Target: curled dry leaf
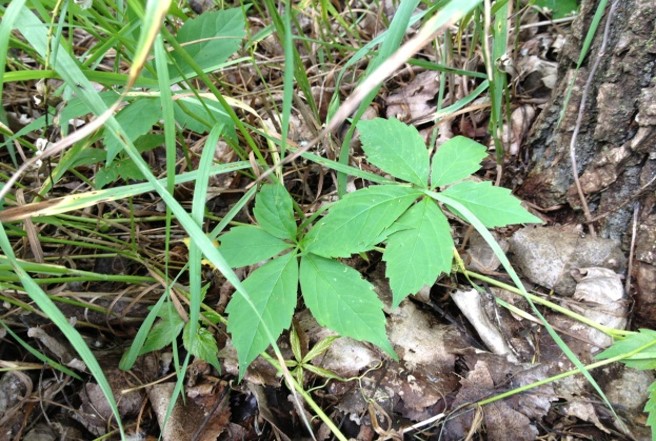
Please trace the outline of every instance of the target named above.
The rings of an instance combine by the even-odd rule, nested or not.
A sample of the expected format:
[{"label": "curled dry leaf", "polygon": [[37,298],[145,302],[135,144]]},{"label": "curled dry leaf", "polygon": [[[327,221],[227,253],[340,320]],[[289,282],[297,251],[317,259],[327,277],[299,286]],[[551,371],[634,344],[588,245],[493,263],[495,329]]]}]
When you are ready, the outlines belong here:
[{"label": "curled dry leaf", "polygon": [[[625,295],[622,281],[619,275],[611,270],[604,268],[594,267],[574,270],[572,275],[578,282],[573,298],[580,302],[569,305],[573,310],[602,325],[618,329],[623,329],[627,326],[628,302]],[[590,328],[586,330],[586,338],[592,342],[599,348],[608,347],[612,342],[611,337],[595,329]]]},{"label": "curled dry leaf", "polygon": [[439,88],[439,72],[433,71],[426,71],[418,74],[408,83],[404,86],[396,90],[388,96],[386,100],[388,104],[386,114],[387,118],[395,118],[404,122],[415,122],[427,117],[432,119],[436,108],[434,104],[434,100]]}]

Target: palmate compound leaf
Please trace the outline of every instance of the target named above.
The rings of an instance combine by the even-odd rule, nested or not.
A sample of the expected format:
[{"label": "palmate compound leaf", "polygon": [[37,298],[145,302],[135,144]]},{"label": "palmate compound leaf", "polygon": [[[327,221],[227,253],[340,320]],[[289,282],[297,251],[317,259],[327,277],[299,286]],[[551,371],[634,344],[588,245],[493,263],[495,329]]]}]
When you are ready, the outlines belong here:
[{"label": "palmate compound leaf", "polygon": [[271,235],[261,227],[255,226],[237,226],[221,236],[219,249],[230,266],[235,268],[254,264],[270,258],[291,247],[291,244]]},{"label": "palmate compound leaf", "polygon": [[229,316],[227,328],[232,337],[232,342],[238,354],[240,379],[245,374],[246,369],[255,358],[269,346],[269,342],[264,331],[264,326],[268,327],[273,337],[277,339],[284,329],[289,328],[297,300],[298,276],[298,261],[293,251],[270,261],[256,270],[242,282],[244,287],[250,295],[257,310],[262,315],[262,322],[258,322],[251,308],[240,295],[235,294],[229,303],[226,309]]},{"label": "palmate compound leaf", "polygon": [[378,346],[395,359],[396,355],[387,337],[385,327],[385,317],[382,310],[382,303],[374,291],[372,285],[365,281],[356,270],[338,261],[311,254],[307,254],[301,258],[300,273],[300,280],[303,298],[318,323],[335,331],[341,335],[360,340],[368,341]]},{"label": "palmate compound leaf", "polygon": [[486,151],[486,147],[470,139],[463,136],[455,136],[444,143],[440,146],[432,158],[431,171],[431,188],[433,189],[439,186],[448,185],[466,178],[480,169],[480,161],[487,155]]},{"label": "palmate compound leaf", "polygon": [[316,224],[306,237],[305,242],[306,251],[325,257],[348,257],[352,254],[368,250],[385,238],[381,235],[421,194],[418,190],[398,185],[377,185],[358,190],[349,194],[329,208],[329,213]]},{"label": "palmate compound leaf", "polygon": [[454,245],[449,224],[445,216],[435,202],[429,199],[422,199],[399,218],[394,225],[397,231],[389,236],[383,258],[386,262],[386,274],[389,279],[393,295],[393,307],[398,306],[403,299],[410,294],[416,294],[422,287],[434,285],[440,273],[449,273],[451,269]]},{"label": "palmate compound leaf", "polygon": [[261,227],[270,234],[281,239],[285,239],[294,240],[296,236],[296,224],[293,211],[293,202],[291,197],[283,185],[279,183],[263,185],[257,195],[254,210],[254,216]]},{"label": "palmate compound leaf", "polygon": [[362,147],[367,156],[368,161],[382,170],[400,179],[425,188],[428,182],[429,158],[428,152],[423,139],[414,126],[407,125],[395,119],[376,118],[371,120],[361,120],[357,125],[362,143]]},{"label": "palmate compound leaf", "polygon": [[[540,219],[531,214],[521,206],[520,200],[514,197],[508,189],[494,186],[488,181],[478,182],[465,181],[449,187],[441,193],[459,202],[467,208],[488,228],[500,227],[512,224],[525,223],[543,223]],[[462,218],[457,211],[449,207],[455,214]]]}]

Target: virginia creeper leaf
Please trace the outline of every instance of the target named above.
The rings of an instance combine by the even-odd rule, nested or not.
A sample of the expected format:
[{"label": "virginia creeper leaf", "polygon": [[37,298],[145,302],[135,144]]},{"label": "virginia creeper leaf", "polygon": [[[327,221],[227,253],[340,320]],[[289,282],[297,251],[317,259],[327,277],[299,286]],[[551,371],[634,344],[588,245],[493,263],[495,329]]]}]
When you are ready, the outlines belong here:
[{"label": "virginia creeper leaf", "polygon": [[[151,99],[143,98],[135,101],[126,106],[117,114],[116,119],[124,130],[130,140],[133,141],[150,131],[153,125],[159,121],[162,115],[160,103],[158,99]],[[107,132],[105,136],[105,145],[107,153],[106,162],[108,167],[116,156],[122,149],[122,143],[113,135]]]},{"label": "virginia creeper leaf", "polygon": [[[488,228],[500,227],[512,224],[523,223],[543,223],[540,219],[534,216],[521,206],[520,200],[514,197],[508,189],[494,186],[488,181],[478,182],[465,181],[449,187],[441,193],[459,202],[467,208]],[[452,212],[461,217],[457,212],[449,207]]]},{"label": "virginia creeper leaf", "polygon": [[397,307],[407,295],[417,293],[422,287],[433,285],[440,273],[450,273],[454,246],[448,221],[436,203],[428,199],[423,199],[404,213],[394,225],[398,224],[404,228],[389,236],[383,258],[386,262],[386,274],[389,279],[393,295],[393,307]]},{"label": "virginia creeper leaf", "polygon": [[278,238],[294,240],[296,236],[296,224],[293,211],[293,202],[291,197],[283,185],[279,183],[277,184],[269,184],[263,185],[256,197],[255,207],[253,211],[256,219],[261,227],[270,234]]},{"label": "virginia creeper leaf", "polygon": [[154,324],[149,333],[139,354],[143,354],[161,349],[173,343],[183,329],[185,323],[171,303],[166,303],[161,309],[158,315],[161,319]]},{"label": "virginia creeper leaf", "polygon": [[[216,70],[238,49],[245,34],[244,14],[240,8],[233,8],[203,13],[196,18],[188,19],[175,36],[177,40],[200,67],[205,72]],[[191,66],[187,65],[182,56],[174,51],[171,54],[176,63],[180,67],[181,73],[188,79],[197,75]],[[175,69],[170,77],[176,77],[178,73]]]},{"label": "virginia creeper leaf", "polygon": [[480,169],[480,161],[487,156],[486,147],[470,139],[463,136],[455,136],[441,145],[433,156],[431,167],[431,189],[450,184],[466,178]]},{"label": "virginia creeper leaf", "polygon": [[269,346],[269,342],[264,331],[265,324],[276,340],[284,330],[290,326],[297,299],[298,277],[298,264],[295,253],[290,252],[267,263],[253,272],[242,284],[250,295],[257,310],[262,315],[262,322],[258,322],[251,308],[240,295],[235,294],[227,306],[226,310],[229,315],[228,330],[232,336],[232,342],[237,351],[239,362],[239,375],[241,379],[250,363]]},{"label": "virginia creeper leaf", "polygon": [[188,331],[189,327],[189,323],[187,323],[184,328],[183,333],[183,343],[185,347],[192,355],[205,361],[219,371],[220,371],[220,364],[217,356],[218,352],[218,347],[214,335],[207,329],[203,327],[198,327],[196,338],[191,339]]},{"label": "virginia creeper leaf", "polygon": [[280,239],[273,236],[260,227],[254,226],[237,226],[221,236],[221,244],[219,248],[224,257],[231,267],[235,268],[254,264],[270,258],[291,247],[292,245]]},{"label": "virginia creeper leaf", "polygon": [[307,254],[301,258],[300,280],[304,301],[319,324],[335,331],[341,335],[373,343],[396,359],[396,355],[386,335],[385,326],[385,317],[382,310],[382,303],[374,291],[372,285],[363,279],[356,270],[338,261],[321,257],[311,254]]},{"label": "virginia creeper leaf", "polygon": [[656,440],[656,382],[653,382],[649,387],[649,397],[645,405],[644,411],[648,414],[647,420],[647,424],[651,427],[652,436],[652,440]]},{"label": "virginia creeper leaf", "polygon": [[371,249],[374,245],[385,238],[380,235],[422,194],[416,190],[398,185],[381,185],[364,188],[348,194],[329,209],[329,213],[316,224],[306,237],[306,251],[326,257],[347,257],[353,254]]},{"label": "virginia creeper leaf", "polygon": [[363,149],[367,156],[368,161],[382,170],[400,179],[425,188],[428,182],[429,159],[428,152],[423,139],[414,126],[407,125],[395,119],[376,118],[371,120],[361,120],[358,124]]},{"label": "virginia creeper leaf", "polygon": [[622,340],[617,341],[611,346],[596,356],[597,359],[606,359],[622,355],[636,350],[644,346],[649,346],[640,352],[628,358],[624,358],[621,362],[632,368],[642,370],[647,370],[656,369],[656,331],[648,329],[640,329],[638,333],[631,334]]}]

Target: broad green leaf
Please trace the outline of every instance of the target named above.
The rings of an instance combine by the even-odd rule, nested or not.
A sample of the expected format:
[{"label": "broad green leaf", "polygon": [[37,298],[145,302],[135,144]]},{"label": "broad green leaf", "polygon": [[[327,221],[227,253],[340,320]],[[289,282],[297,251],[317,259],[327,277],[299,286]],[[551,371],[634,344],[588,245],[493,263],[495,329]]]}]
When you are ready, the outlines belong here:
[{"label": "broad green leaf", "polygon": [[367,156],[368,161],[382,170],[400,179],[417,185],[421,187],[426,187],[428,183],[429,157],[424,140],[414,127],[403,123],[395,119],[388,119],[376,118],[372,120],[362,120],[358,124],[363,149]]},{"label": "broad green leaf", "polygon": [[308,254],[301,259],[300,280],[303,298],[318,323],[335,331],[341,335],[374,343],[395,359],[396,355],[386,335],[385,324],[385,317],[382,310],[383,305],[373,289],[372,285],[363,279],[356,270],[338,261]]},{"label": "broad green leaf", "polygon": [[284,329],[290,326],[297,300],[298,278],[298,264],[295,253],[289,253],[271,261],[254,271],[243,283],[244,288],[248,291],[257,310],[261,314],[263,322],[258,323],[253,316],[253,310],[246,303],[242,296],[234,296],[225,310],[229,313],[228,330],[232,336],[232,342],[238,353],[240,378],[244,375],[248,366],[255,358],[270,345],[262,326],[267,326],[274,338],[278,338]]},{"label": "broad green leaf", "polygon": [[578,8],[578,4],[577,0],[535,0],[535,5],[540,7],[549,9],[552,13],[552,19],[558,19],[562,18],[575,14]]},{"label": "broad green leaf", "polygon": [[487,156],[486,147],[470,139],[463,136],[457,136],[447,141],[439,147],[432,159],[431,172],[431,188],[433,189],[439,186],[448,185],[466,178],[480,169],[480,161]]},{"label": "broad green leaf", "polygon": [[328,214],[318,222],[306,237],[306,251],[325,257],[347,257],[354,253],[362,252],[370,249],[385,238],[380,235],[421,195],[417,190],[397,185],[381,185],[368,187],[348,194],[342,199],[329,208]]},{"label": "broad green leaf", "polygon": [[628,358],[624,358],[621,362],[634,369],[645,370],[656,369],[656,331],[648,329],[640,329],[638,333],[630,334],[624,339],[616,342],[607,349],[597,355],[596,358],[601,359],[606,359],[622,355],[637,350],[642,347],[646,347],[644,350]]},{"label": "broad green leaf", "polygon": [[[176,39],[205,73],[216,70],[238,49],[245,34],[245,25],[243,11],[239,8],[233,8],[204,13],[196,18],[187,20],[177,33]],[[188,79],[196,76],[195,70],[186,64],[182,56],[173,52],[172,56],[180,68],[180,73]],[[173,70],[171,77],[177,77],[177,70]]]},{"label": "broad green leaf", "polygon": [[283,185],[279,183],[275,184],[267,184],[262,187],[257,195],[254,210],[254,216],[261,227],[270,234],[280,239],[284,239],[295,240],[297,228],[293,210],[293,202],[291,197]]},{"label": "broad green leaf", "polygon": [[[141,98],[131,103],[124,108],[117,114],[116,119],[124,130],[131,142],[150,131],[153,125],[157,123],[161,117],[161,109],[159,99]],[[116,137],[108,133],[105,136],[105,144],[107,152],[107,166],[111,165],[113,160],[119,152],[123,149],[122,144]]]},{"label": "broad green leaf", "polygon": [[417,293],[422,287],[434,285],[440,273],[449,273],[451,269],[454,244],[451,236],[451,232],[447,219],[435,202],[429,199],[423,199],[404,213],[396,223],[403,228],[389,236],[383,258],[386,262],[386,274],[389,279],[393,295],[393,307],[398,306],[403,299],[408,295]]},{"label": "broad green leaf", "polygon": [[273,236],[260,227],[254,226],[237,226],[221,236],[219,249],[222,254],[231,267],[235,268],[254,264],[270,258],[291,247],[291,244]]},{"label": "broad green leaf", "polygon": [[220,366],[217,354],[218,354],[218,347],[214,335],[207,329],[203,327],[198,327],[196,338],[190,338],[189,331],[189,323],[184,327],[183,334],[183,343],[185,347],[192,355],[205,361],[215,368],[216,370],[220,372]]},{"label": "broad green leaf", "polygon": [[[521,206],[520,200],[514,197],[508,189],[494,186],[488,181],[480,182],[465,181],[454,185],[444,190],[443,194],[459,202],[467,208],[488,228],[500,227],[512,224],[525,223],[543,223],[540,219],[531,214]],[[449,209],[458,215],[457,210]]]},{"label": "broad green leaf", "polygon": [[159,315],[160,319],[151,329],[139,354],[143,354],[161,349],[173,343],[183,329],[185,323],[179,315],[171,303],[167,303],[160,311]]},{"label": "broad green leaf", "polygon": [[127,182],[134,180],[143,180],[143,175],[130,158],[122,158],[112,162],[112,163],[101,168],[97,171],[94,180],[97,189],[101,189],[109,184],[114,182],[120,178]]}]

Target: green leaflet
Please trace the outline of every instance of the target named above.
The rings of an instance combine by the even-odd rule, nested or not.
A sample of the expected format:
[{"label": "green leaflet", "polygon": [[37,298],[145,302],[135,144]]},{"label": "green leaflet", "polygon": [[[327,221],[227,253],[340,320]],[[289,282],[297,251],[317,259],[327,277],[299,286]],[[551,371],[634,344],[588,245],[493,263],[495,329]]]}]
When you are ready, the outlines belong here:
[{"label": "green leaflet", "polygon": [[393,295],[393,307],[398,306],[403,299],[408,295],[417,293],[422,287],[434,285],[440,273],[450,273],[454,246],[448,221],[436,203],[429,199],[423,199],[405,212],[394,225],[400,229],[389,236],[387,245],[383,257],[386,262],[386,275],[389,279]]},{"label": "green leaflet", "polygon": [[254,264],[273,257],[286,249],[290,248],[292,245],[280,239],[273,236],[258,226],[238,226],[232,228],[230,231],[221,236],[221,244],[219,249],[224,257],[231,267],[235,268]]},{"label": "green leaflet", "polygon": [[480,161],[487,156],[486,147],[464,136],[457,136],[442,144],[433,156],[431,167],[431,189],[441,186],[451,184],[466,178],[480,169]]},{"label": "green leaflet", "polygon": [[[177,40],[200,67],[204,72],[215,71],[238,49],[245,34],[244,14],[240,8],[233,8],[205,13],[196,18],[187,20],[179,30],[176,36]],[[173,52],[172,57],[180,68],[180,74],[189,79],[197,75],[192,67],[187,65],[182,56]],[[178,71],[174,69],[171,73],[171,78],[178,77]]]},{"label": "green leaflet", "polygon": [[256,219],[262,228],[270,234],[280,239],[284,239],[295,240],[297,228],[293,210],[293,202],[291,197],[283,185],[279,184],[267,184],[262,186],[256,198],[255,206],[253,211]]},{"label": "green leaflet", "polygon": [[[162,114],[159,100],[142,98],[135,101],[125,107],[117,114],[116,119],[123,128],[131,141],[135,140],[139,137],[149,132],[154,124],[160,120]],[[112,162],[116,156],[122,149],[122,143],[115,137],[107,132],[105,136],[105,143],[107,154],[106,158],[107,166],[111,165]]]},{"label": "green leaflet", "polygon": [[[620,361],[630,368],[642,370],[651,370],[656,369],[656,331],[649,329],[641,329],[636,333],[631,334],[622,340],[617,341],[611,346],[602,352],[596,355],[596,359],[608,359],[616,357],[621,357],[630,353],[638,351],[632,355],[622,358]],[[647,423],[651,428],[652,436],[652,440],[656,441],[656,381],[649,386],[649,397],[645,405],[644,411],[648,414]]]},{"label": "green leaflet", "polygon": [[368,161],[382,170],[398,178],[421,187],[427,187],[428,180],[429,160],[428,150],[422,137],[414,127],[403,123],[395,119],[388,119],[376,118],[372,120],[362,120],[358,124],[363,149],[367,156]]},{"label": "green leaflet", "polygon": [[248,278],[243,281],[243,285],[250,294],[253,302],[264,320],[258,323],[254,318],[252,309],[248,306],[241,296],[233,296],[226,309],[229,316],[227,328],[232,337],[232,342],[237,351],[239,362],[240,380],[244,375],[247,368],[254,359],[270,345],[263,331],[264,323],[276,339],[282,332],[290,326],[294,310],[296,306],[298,282],[298,264],[295,253],[290,252],[267,263],[253,272]]},{"label": "green leaflet", "polygon": [[656,381],[650,385],[649,390],[649,397],[647,402],[645,405],[644,411],[648,413],[647,424],[651,427],[652,435],[652,440],[656,441]]},{"label": "green leaflet", "polygon": [[606,359],[611,358],[632,352],[642,347],[645,347],[640,352],[627,358],[622,359],[622,363],[632,368],[642,370],[647,370],[656,369],[656,331],[648,329],[640,329],[639,332],[629,335],[625,338],[616,342],[611,346],[596,356],[597,359]]},{"label": "green leaflet", "polygon": [[300,279],[303,297],[306,304],[319,324],[334,330],[341,335],[373,343],[381,348],[396,360],[396,355],[386,335],[385,326],[385,317],[382,310],[382,304],[373,289],[372,285],[365,281],[357,271],[337,261],[310,254],[301,258]]},{"label": "green leaflet", "polygon": [[[500,227],[512,224],[523,223],[543,223],[540,219],[531,214],[521,206],[520,200],[514,197],[508,189],[494,186],[489,181],[479,182],[466,181],[451,186],[441,193],[459,202],[467,208],[488,228]],[[456,210],[450,209],[457,215]]]},{"label": "green leaflet", "polygon": [[158,315],[160,319],[151,329],[139,354],[143,354],[161,349],[175,342],[175,340],[182,331],[185,324],[171,303],[166,303]]},{"label": "green leaflet", "polygon": [[326,216],[320,220],[308,234],[305,241],[305,247],[306,251],[325,257],[347,257],[352,254],[368,250],[381,240],[381,233],[389,227],[421,194],[418,190],[398,185],[382,185],[369,187],[347,194],[344,198],[333,205]]},{"label": "green leaflet", "polygon": [[575,14],[578,8],[578,4],[577,0],[535,0],[535,6],[548,9],[552,11],[552,19],[558,19],[566,17]]},{"label": "green leaflet", "polygon": [[190,338],[189,331],[189,321],[185,326],[183,332],[183,342],[186,349],[194,356],[207,362],[220,372],[221,371],[218,359],[218,347],[213,334],[207,329],[203,327],[198,327],[196,338]]}]

